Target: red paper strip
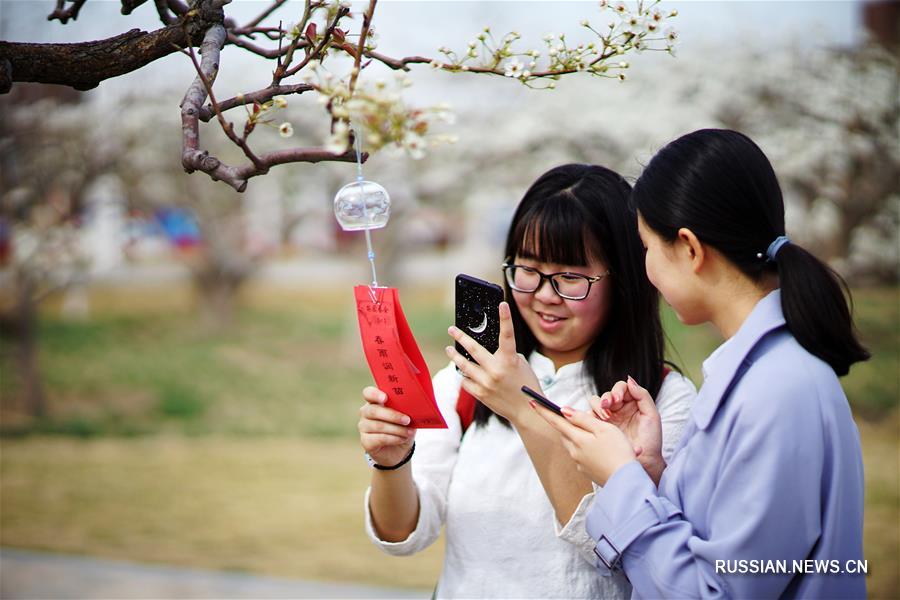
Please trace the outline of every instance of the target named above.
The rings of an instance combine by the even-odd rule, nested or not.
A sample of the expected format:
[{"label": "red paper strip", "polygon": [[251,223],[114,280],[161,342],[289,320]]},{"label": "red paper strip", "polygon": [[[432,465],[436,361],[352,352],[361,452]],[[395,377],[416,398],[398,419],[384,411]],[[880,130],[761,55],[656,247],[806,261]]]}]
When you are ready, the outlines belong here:
[{"label": "red paper strip", "polygon": [[436,403],[428,369],[402,310],[396,288],[372,288],[363,285],[354,287],[360,331],[366,358],[378,388],[387,394],[388,398],[386,405],[411,417],[410,427],[421,428],[448,428]]}]

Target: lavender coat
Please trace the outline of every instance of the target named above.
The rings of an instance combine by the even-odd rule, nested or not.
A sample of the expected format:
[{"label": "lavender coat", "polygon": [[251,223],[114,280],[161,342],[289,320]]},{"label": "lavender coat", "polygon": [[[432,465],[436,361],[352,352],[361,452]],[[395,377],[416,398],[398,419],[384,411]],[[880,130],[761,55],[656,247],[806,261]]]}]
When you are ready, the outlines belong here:
[{"label": "lavender coat", "polygon": [[859,436],[846,397],[832,368],[805,350],[786,328],[779,290],[775,290],[758,303],[737,333],[704,362],[704,383],[692,409],[692,418],[657,489],[636,460],[618,469],[598,493],[587,521],[587,531],[597,542],[595,550],[601,575],[621,567],[633,585],[633,597],[862,598],[866,595],[865,576],[854,572],[863,557],[862,542],[864,478]]}]

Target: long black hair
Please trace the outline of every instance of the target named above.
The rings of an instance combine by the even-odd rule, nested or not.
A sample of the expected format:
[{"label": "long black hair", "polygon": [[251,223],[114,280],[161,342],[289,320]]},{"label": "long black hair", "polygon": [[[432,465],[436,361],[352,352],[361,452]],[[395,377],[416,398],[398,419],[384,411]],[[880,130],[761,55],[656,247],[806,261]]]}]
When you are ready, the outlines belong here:
[{"label": "long black hair", "polygon": [[[602,261],[610,271],[611,302],[604,326],[587,350],[582,366],[599,393],[609,390],[615,382],[631,375],[655,397],[663,381],[664,339],[659,313],[659,296],[648,280],[643,265],[642,246],[638,235],[636,214],[629,206],[630,185],[618,174],[604,167],[590,165],[568,164],[550,170],[532,184],[517,207],[510,226],[505,249],[505,260],[512,263],[516,256],[532,258],[544,262],[586,267],[591,258]],[[514,325],[517,351],[528,357],[538,347],[538,342],[519,312],[508,284],[503,281]],[[479,402],[475,411],[475,423],[485,424],[494,412]]]},{"label": "long black hair", "polygon": [[747,136],[732,130],[704,129],[683,136],[667,145],[654,156],[636,183],[632,195],[635,206],[649,228],[669,242],[675,240],[679,228],[688,228],[703,242],[715,248],[752,280],[759,281],[768,274],[777,273],[781,294],[782,308],[788,328],[805,349],[829,364],[839,376],[846,375],[853,363],[868,359],[870,355],[857,338],[851,316],[849,288],[840,276],[793,241],[781,247],[773,261],[767,255],[767,248],[778,237],[786,234],[783,197],[775,172],[762,150]]}]

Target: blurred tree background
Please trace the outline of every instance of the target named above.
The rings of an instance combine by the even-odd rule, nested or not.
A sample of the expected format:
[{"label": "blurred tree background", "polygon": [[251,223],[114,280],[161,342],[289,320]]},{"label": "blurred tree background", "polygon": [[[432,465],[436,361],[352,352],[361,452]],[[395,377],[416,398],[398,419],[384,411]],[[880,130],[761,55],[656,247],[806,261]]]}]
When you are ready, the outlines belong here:
[{"label": "blurred tree background", "polygon": [[[362,530],[362,495],[369,474],[360,454],[355,428],[361,388],[370,382],[358,336],[350,286],[369,280],[362,237],[340,231],[332,214],[332,195],[356,175],[350,164],[289,165],[255,179],[245,193],[181,170],[178,100],[195,73],[186,58],[180,55],[160,69],[83,93],[60,87],[16,84],[0,105],[0,545],[301,577],[429,588],[437,578],[441,548],[404,561],[382,556],[368,542]],[[511,213],[528,184],[550,167],[567,162],[599,162],[634,178],[655,150],[677,135],[704,126],[726,126],[746,131],[769,153],[786,192],[789,234],[831,262],[853,286],[857,324],[874,357],[842,380],[863,437],[867,477],[866,551],[871,597],[900,596],[900,502],[898,454],[900,435],[900,268],[900,80],[897,3],[829,4],[856,16],[844,38],[812,29],[817,8],[770,2],[761,10],[798,19],[782,36],[744,43],[735,31],[703,39],[702,11],[740,21],[724,3],[678,5],[681,36],[678,57],[637,55],[624,84],[575,77],[561,81],[555,91],[532,92],[505,80],[437,79],[426,73],[416,99],[453,103],[459,143],[432,150],[421,161],[379,152],[366,163],[366,177],[384,184],[393,199],[391,223],[373,234],[381,281],[399,287],[412,328],[433,372],[442,366],[452,312],[452,277],[462,271],[498,281],[503,239]],[[464,36],[479,31],[484,22],[536,21],[534,37],[578,21],[554,15],[585,8],[545,3],[489,3],[483,13],[447,3],[386,5],[380,44],[390,50],[390,22],[411,15],[426,23],[451,10]],[[720,342],[708,328],[684,328],[663,309],[671,356],[699,386],[701,361]],[[316,144],[323,133],[314,112],[293,101],[285,111],[300,144]],[[409,33],[428,53],[440,41],[461,46],[466,38],[435,41],[434,29]],[[219,74],[222,84],[243,91],[243,63]],[[229,144],[209,141],[210,153],[228,156]]]}]

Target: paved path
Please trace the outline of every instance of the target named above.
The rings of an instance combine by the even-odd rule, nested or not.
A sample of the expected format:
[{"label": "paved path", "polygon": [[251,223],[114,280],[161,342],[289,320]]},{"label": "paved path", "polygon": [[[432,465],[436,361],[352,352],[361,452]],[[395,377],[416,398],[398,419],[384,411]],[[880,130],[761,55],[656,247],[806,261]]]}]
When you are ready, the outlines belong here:
[{"label": "paved path", "polygon": [[296,580],[199,569],[162,566],[2,548],[0,552],[0,596],[3,600],[24,599],[131,599],[296,598],[428,598],[431,591],[424,591]]}]

